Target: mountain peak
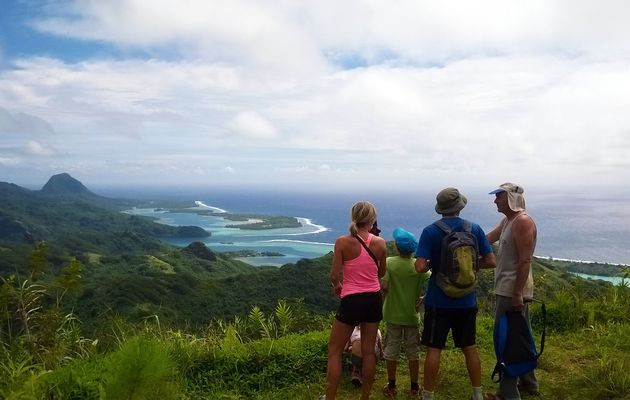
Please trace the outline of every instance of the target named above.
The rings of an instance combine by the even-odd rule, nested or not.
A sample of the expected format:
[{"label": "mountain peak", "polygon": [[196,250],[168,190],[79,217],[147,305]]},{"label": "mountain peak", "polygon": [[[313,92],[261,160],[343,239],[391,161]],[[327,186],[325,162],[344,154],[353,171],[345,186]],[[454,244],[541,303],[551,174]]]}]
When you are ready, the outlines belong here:
[{"label": "mountain peak", "polygon": [[67,173],[60,173],[52,176],[41,190],[41,193],[58,195],[62,194],[79,195],[95,195],[87,189],[82,183]]}]

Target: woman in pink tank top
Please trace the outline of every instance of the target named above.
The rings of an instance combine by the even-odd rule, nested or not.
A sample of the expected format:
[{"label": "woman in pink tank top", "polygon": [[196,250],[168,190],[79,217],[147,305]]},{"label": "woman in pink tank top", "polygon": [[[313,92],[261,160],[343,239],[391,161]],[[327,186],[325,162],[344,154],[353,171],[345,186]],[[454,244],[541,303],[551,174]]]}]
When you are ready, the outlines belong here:
[{"label": "woman in pink tank top", "polygon": [[350,234],[336,238],[330,280],[335,293],[341,300],[331,331],[328,347],[327,380],[326,394],[323,399],[334,400],[342,373],[342,353],[355,326],[360,324],[362,335],[361,343],[363,358],[362,376],[363,380],[361,399],[368,399],[372,387],[376,361],[374,351],[379,322],[382,318],[382,300],[380,292],[380,278],[385,274],[387,253],[385,241],[369,232],[376,220],[376,210],[371,203],[364,201],[355,204],[351,210]]}]

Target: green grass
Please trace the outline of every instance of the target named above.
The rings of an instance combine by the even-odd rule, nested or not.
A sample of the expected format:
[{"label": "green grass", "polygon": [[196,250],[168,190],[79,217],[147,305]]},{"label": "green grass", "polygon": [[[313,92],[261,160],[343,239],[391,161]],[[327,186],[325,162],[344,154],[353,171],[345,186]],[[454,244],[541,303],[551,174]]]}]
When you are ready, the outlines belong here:
[{"label": "green grass", "polygon": [[[27,370],[14,364],[14,373],[21,377],[13,382],[5,398],[60,399],[149,399],[153,398],[170,399],[315,399],[324,391],[326,358],[327,330],[242,342],[229,332],[224,338],[195,336],[177,331],[162,331],[154,326],[125,339],[117,350],[104,354],[94,354],[82,360],[76,360],[52,371],[44,371],[36,365]],[[611,323],[569,332],[551,332],[537,371],[541,393],[540,400],[577,400],[630,399],[630,324]],[[437,390],[438,399],[466,399],[471,391],[461,351],[448,346],[443,352]],[[494,365],[494,356],[490,337],[492,322],[490,317],[480,317],[478,332],[484,390],[494,392],[497,386],[489,378]],[[382,399],[381,389],[387,383],[385,366],[382,361],[378,363],[371,399]],[[409,382],[406,360],[401,359],[398,368],[399,399],[407,398]],[[350,385],[348,367],[337,394],[340,400],[359,398],[359,390]]]},{"label": "green grass", "polygon": [[[139,272],[149,260],[151,272],[133,274],[100,269],[105,279],[85,286],[83,297],[73,297],[84,267],[75,258],[55,273],[32,283],[45,269],[44,247],[38,246],[27,261],[29,274],[25,279],[15,275],[0,279],[0,399],[315,399],[324,391],[327,343],[332,316],[326,314],[334,305],[324,288],[331,255],[315,260],[303,260],[293,265],[204,281],[178,263],[187,256],[179,252],[168,252],[155,256],[125,256],[120,259],[137,266]],[[548,339],[538,372],[542,399],[630,399],[630,288],[610,285],[594,285],[572,278],[557,286],[553,267],[541,266],[539,278],[540,297],[547,302]],[[490,377],[494,364],[492,337],[492,297],[486,294],[492,281],[485,275],[480,284],[477,342],[482,362],[484,387],[488,392],[497,389]],[[471,391],[462,353],[448,346],[443,352],[437,391],[439,399],[466,399]],[[65,313],[59,303],[83,305],[88,298],[124,302],[126,313],[118,313],[99,304],[85,309],[93,315],[92,324],[82,325],[73,313]],[[401,360],[398,370],[399,398],[405,398],[409,384],[406,361]],[[349,383],[349,369],[339,389],[339,399],[356,399],[360,392]],[[382,399],[381,389],[386,383],[385,365],[378,364],[372,399]],[[532,306],[532,323],[537,334],[542,323],[539,305]],[[162,263],[174,267],[175,274],[154,273]],[[197,264],[202,274],[211,274],[203,268],[220,268],[221,257],[216,264]],[[232,309],[239,310],[220,320],[209,315],[220,310],[225,313]],[[177,324],[173,321],[191,322],[186,315],[194,315],[200,323],[193,325]]]}]

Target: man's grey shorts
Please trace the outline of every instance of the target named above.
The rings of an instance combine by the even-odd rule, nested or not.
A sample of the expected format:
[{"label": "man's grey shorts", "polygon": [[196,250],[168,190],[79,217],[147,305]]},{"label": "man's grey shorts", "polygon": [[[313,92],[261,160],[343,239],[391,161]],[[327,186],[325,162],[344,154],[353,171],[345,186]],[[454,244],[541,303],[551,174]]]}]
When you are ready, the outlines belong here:
[{"label": "man's grey shorts", "polygon": [[401,350],[401,345],[404,339],[407,358],[409,360],[418,360],[420,355],[420,334],[419,327],[415,326],[406,326],[388,323],[384,346],[384,360],[396,361],[397,360]]}]

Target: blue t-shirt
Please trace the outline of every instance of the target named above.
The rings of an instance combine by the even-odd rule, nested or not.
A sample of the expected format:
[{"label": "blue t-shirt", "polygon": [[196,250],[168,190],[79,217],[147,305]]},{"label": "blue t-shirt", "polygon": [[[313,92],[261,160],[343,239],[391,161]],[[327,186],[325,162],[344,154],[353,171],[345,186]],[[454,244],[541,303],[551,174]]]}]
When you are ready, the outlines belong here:
[{"label": "blue t-shirt", "polygon": [[[476,307],[476,291],[460,298],[456,298],[448,297],[437,285],[435,280],[437,273],[432,273],[429,282],[424,302],[426,306],[441,308],[469,308]],[[439,269],[442,240],[445,234],[442,230],[433,224],[431,224],[422,231],[416,252],[416,257],[421,257],[431,261],[430,264],[431,269]],[[478,224],[472,223],[472,233],[477,239],[479,246],[479,251],[482,256],[491,253],[492,249],[482,229]],[[442,220],[454,230],[461,230],[463,226],[463,219],[459,217],[442,218]]]}]

